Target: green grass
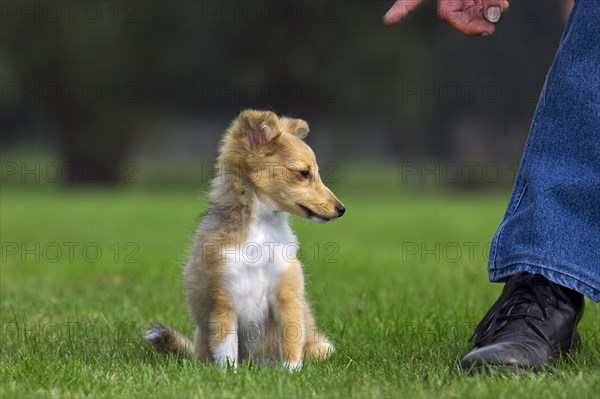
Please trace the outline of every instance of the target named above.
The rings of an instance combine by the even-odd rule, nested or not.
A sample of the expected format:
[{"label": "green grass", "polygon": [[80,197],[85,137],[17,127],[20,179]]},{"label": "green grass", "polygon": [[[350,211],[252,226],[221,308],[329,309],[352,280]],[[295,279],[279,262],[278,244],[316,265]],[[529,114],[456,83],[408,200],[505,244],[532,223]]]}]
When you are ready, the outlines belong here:
[{"label": "green grass", "polygon": [[1,229],[2,248],[0,320],[1,324],[0,397],[423,397],[597,397],[600,387],[600,308],[590,301],[580,328],[586,348],[546,374],[467,376],[458,368],[458,361],[469,349],[468,336],[500,292],[501,285],[488,283],[485,263],[486,247],[504,210],[507,194],[400,194],[391,195],[340,193],[348,208],[347,215],[335,223],[322,226],[298,219],[292,222],[302,245],[309,295],[319,323],[336,344],[337,352],[324,363],[310,364],[293,375],[281,369],[240,368],[237,373],[224,373],[211,366],[180,358],[158,356],[142,339],[143,328],[152,321],[162,321],[189,335],[193,330],[184,301],[180,272],[198,216],[204,208],[200,193],[161,193],[157,191],[31,191],[3,190],[1,201]]}]

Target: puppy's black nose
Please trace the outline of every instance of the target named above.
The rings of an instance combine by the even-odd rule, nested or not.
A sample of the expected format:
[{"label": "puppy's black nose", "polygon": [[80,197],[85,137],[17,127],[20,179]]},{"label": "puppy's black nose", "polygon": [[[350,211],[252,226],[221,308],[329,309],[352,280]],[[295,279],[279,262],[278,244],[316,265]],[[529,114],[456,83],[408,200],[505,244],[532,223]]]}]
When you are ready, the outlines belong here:
[{"label": "puppy's black nose", "polygon": [[346,209],[343,204],[339,203],[335,206],[337,213],[338,211],[338,217],[340,217],[344,214]]}]

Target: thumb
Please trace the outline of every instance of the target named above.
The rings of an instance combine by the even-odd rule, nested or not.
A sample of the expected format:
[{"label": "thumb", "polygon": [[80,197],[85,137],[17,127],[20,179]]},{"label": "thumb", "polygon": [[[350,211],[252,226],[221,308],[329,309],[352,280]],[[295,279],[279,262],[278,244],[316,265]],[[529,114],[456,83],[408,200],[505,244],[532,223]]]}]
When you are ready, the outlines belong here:
[{"label": "thumb", "polygon": [[484,8],[483,13],[486,19],[490,22],[495,23],[499,21],[502,15],[509,7],[509,2],[506,0],[483,0],[483,6]]}]

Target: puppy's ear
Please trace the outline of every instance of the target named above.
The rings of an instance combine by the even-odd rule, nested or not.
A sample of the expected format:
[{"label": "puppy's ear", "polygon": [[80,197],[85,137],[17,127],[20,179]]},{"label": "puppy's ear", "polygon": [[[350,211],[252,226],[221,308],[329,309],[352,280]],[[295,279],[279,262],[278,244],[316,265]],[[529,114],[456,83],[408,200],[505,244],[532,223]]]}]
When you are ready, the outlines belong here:
[{"label": "puppy's ear", "polygon": [[242,137],[242,139],[247,145],[249,149],[253,150],[258,148],[263,145],[270,143],[277,139],[281,135],[281,131],[278,118],[276,114],[270,111],[245,110],[242,111],[237,120],[239,124],[240,130],[239,132]]},{"label": "puppy's ear", "polygon": [[281,124],[283,129],[287,132],[301,139],[305,139],[309,132],[309,126],[307,122],[301,119],[287,118],[281,118]]}]

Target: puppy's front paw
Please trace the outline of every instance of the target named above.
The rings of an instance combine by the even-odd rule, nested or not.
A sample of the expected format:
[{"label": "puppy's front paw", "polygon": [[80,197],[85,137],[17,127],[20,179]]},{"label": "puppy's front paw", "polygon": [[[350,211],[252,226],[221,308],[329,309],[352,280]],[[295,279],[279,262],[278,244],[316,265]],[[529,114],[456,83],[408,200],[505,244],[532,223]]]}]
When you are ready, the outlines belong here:
[{"label": "puppy's front paw", "polygon": [[290,361],[292,362],[287,361],[285,363],[284,361],[284,366],[289,372],[293,372],[297,371],[301,369],[303,365],[303,362],[301,361]]}]

